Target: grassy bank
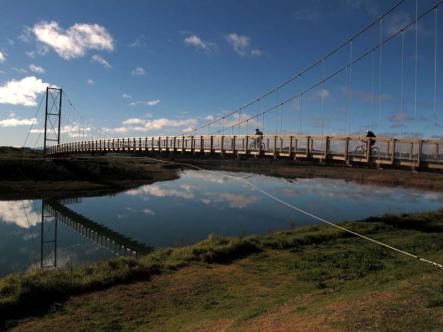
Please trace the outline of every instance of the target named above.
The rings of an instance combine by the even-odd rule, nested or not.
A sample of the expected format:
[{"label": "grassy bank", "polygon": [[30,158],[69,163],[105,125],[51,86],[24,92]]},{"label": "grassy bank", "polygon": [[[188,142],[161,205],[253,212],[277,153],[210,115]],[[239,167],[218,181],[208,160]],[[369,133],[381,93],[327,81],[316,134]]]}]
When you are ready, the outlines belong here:
[{"label": "grassy bank", "polygon": [[[190,247],[158,250],[138,260],[124,258],[76,269],[28,273],[10,276],[0,281],[0,314],[3,321],[15,318],[39,314],[43,317],[24,322],[17,328],[51,330],[72,325],[72,329],[97,330],[172,329],[185,326],[190,330],[212,326],[222,327],[226,324],[233,328],[263,326],[267,329],[275,329],[275,317],[283,317],[289,322],[303,318],[309,326],[326,326],[342,329],[361,327],[375,328],[381,324],[392,327],[410,324],[417,329],[443,328],[443,271],[366,242],[331,227],[316,226],[308,228],[266,235],[237,238],[223,238],[211,236],[206,240]],[[427,258],[439,261],[443,250],[443,211],[373,218],[358,222],[343,223],[349,228]],[[323,311],[334,310],[334,302],[343,317],[325,316]],[[378,304],[385,314],[367,319],[376,308]],[[322,313],[322,319],[316,319],[316,313]]]}]

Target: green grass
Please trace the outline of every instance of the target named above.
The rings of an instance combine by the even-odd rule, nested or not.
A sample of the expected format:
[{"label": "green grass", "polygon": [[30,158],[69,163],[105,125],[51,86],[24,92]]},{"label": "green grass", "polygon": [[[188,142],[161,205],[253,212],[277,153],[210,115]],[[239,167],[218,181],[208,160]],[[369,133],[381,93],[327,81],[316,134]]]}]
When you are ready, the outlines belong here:
[{"label": "green grass", "polygon": [[[240,314],[239,322],[247,321],[263,314],[278,303],[283,303],[303,291],[313,292],[342,289],[354,285],[347,290],[349,294],[362,292],[370,285],[378,284],[388,287],[414,275],[419,275],[434,268],[417,261],[400,256],[396,253],[364,241],[338,229],[327,226],[315,226],[298,230],[281,232],[259,236],[235,237],[229,238],[212,235],[206,240],[191,246],[180,248],[159,249],[139,259],[121,258],[71,270],[39,271],[12,275],[0,280],[0,318],[1,322],[20,316],[26,316],[38,312],[47,312],[55,302],[63,302],[71,296],[95,291],[140,280],[146,280],[155,275],[170,273],[186,266],[197,266],[208,267],[220,264],[226,265],[236,260],[248,257],[247,263],[241,260],[242,269],[251,275],[259,276],[272,272],[273,278],[264,281],[262,286],[275,291],[275,300],[268,300]],[[431,259],[440,260],[443,249],[443,210],[429,213],[407,214],[396,216],[388,215],[357,222],[342,223],[348,228]],[[245,302],[255,303],[253,298],[224,297],[232,284],[213,286],[210,281],[204,281],[196,287],[204,293],[210,291],[211,297],[203,297],[197,306],[209,317],[217,317],[220,307],[227,312],[233,312]],[[443,304],[443,283],[437,288],[427,289],[428,308],[441,308]],[[274,281],[279,278],[293,281],[282,293]],[[304,313],[310,310],[305,304],[296,309]],[[183,299],[179,295],[175,300],[177,305],[182,305]]]}]

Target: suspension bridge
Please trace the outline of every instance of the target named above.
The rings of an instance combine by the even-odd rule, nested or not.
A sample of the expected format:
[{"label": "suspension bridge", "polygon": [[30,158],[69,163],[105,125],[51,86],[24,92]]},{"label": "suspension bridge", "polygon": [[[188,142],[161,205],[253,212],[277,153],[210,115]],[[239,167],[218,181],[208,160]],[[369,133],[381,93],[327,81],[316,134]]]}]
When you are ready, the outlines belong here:
[{"label": "suspension bridge", "polygon": [[[356,164],[427,169],[443,169],[443,159],[440,117],[442,104],[439,83],[441,76],[439,69],[442,61],[439,50],[442,34],[438,23],[442,0],[423,6],[416,0],[401,0],[354,35],[302,70],[241,106],[217,116],[208,117],[208,121],[187,129],[180,133],[157,136],[122,137],[120,133],[133,132],[147,132],[146,127],[135,125],[129,128],[99,128],[86,121],[61,88],[48,87],[36,115],[44,103],[45,113],[44,128],[37,131],[31,127],[31,132],[43,134],[43,151],[50,156],[61,156],[85,153],[143,153],[186,154],[190,156],[215,155],[230,157],[279,158],[326,163]],[[371,141],[362,134],[367,128],[376,131],[377,137]],[[250,134],[257,127],[268,133],[260,136]],[[404,21],[398,22],[399,14],[406,13]]]}]

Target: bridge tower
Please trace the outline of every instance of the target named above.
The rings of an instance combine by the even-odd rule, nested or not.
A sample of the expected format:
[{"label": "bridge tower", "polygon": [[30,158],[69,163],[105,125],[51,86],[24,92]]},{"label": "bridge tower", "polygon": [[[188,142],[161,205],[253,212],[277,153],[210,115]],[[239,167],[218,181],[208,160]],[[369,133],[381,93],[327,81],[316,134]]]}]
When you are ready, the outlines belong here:
[{"label": "bridge tower", "polygon": [[41,259],[40,264],[42,269],[47,268],[53,268],[57,267],[57,228],[58,224],[57,215],[50,212],[52,212],[48,207],[46,201],[42,198],[41,219],[41,243],[40,247],[41,251]]},{"label": "bridge tower", "polygon": [[49,85],[46,89],[45,121],[44,130],[44,145],[43,152],[46,153],[47,151],[48,142],[57,142],[57,144],[60,144],[61,115],[62,109],[62,94],[63,92],[61,88],[49,87]]}]

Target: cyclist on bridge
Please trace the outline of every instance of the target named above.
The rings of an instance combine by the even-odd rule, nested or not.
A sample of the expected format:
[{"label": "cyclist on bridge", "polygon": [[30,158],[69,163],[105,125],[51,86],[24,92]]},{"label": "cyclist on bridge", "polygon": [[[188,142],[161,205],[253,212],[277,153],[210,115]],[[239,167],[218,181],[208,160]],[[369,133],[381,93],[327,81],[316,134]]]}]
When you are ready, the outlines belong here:
[{"label": "cyclist on bridge", "polygon": [[256,135],[260,136],[260,139],[263,135],[263,132],[260,131],[259,128],[256,128],[255,132],[255,136]]},{"label": "cyclist on bridge", "polygon": [[251,148],[254,149],[258,149],[262,146],[263,136],[263,132],[258,128],[256,128],[255,133],[256,137],[251,144]]},{"label": "cyclist on bridge", "polygon": [[369,144],[369,149],[370,149],[374,146],[376,142],[375,137],[376,139],[376,136],[373,131],[369,130],[367,130],[366,133],[366,138],[365,140],[366,144],[366,148],[368,148],[368,142]]}]

